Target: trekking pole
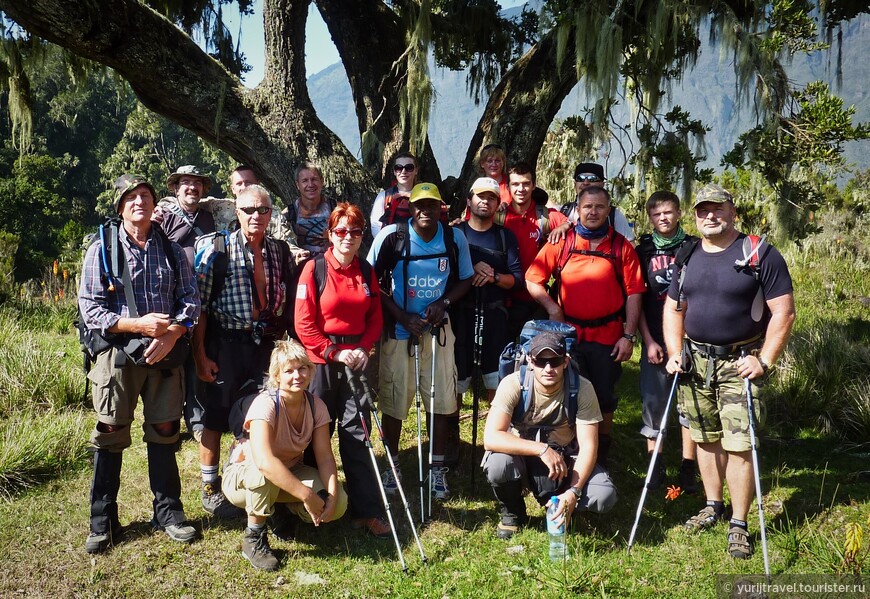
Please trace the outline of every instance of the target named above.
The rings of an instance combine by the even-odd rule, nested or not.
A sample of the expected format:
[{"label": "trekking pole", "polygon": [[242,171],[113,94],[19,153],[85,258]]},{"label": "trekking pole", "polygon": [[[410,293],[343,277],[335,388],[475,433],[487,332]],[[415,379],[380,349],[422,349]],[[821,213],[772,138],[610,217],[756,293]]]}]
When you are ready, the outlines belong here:
[{"label": "trekking pole", "polygon": [[[754,403],[751,387],[751,383],[748,377],[744,379],[747,404],[754,478],[761,535],[765,574],[769,583],[770,579],[770,571],[765,522],[763,510],[763,503],[759,467],[755,426]],[[741,353],[741,357],[746,357],[746,352],[744,349]]]},{"label": "trekking pole", "polygon": [[429,465],[428,478],[428,516],[431,520],[432,510],[433,485],[434,481],[433,472],[434,441],[435,435],[435,412],[434,408],[435,398],[436,355],[436,347],[438,344],[438,328],[433,326],[431,329],[432,340],[431,355],[431,373],[429,414],[430,418],[429,437],[429,452],[428,461]]},{"label": "trekking pole", "polygon": [[627,548],[628,555],[634,542],[637,529],[642,512],[648,490],[647,486],[653,473],[656,461],[659,456],[659,452],[662,442],[672,401],[675,396],[678,387],[679,373],[675,373],[670,393],[661,419],[651,460],[649,465],[636,514],[633,526],[631,530]]},{"label": "trekking pole", "polygon": [[[389,522],[403,572],[407,572],[407,567],[397,533],[389,502],[380,473],[369,430],[360,400],[362,392],[351,367],[345,366],[345,371],[358,414],[363,432],[365,445],[368,450],[387,518]],[[392,464],[392,459],[387,449],[387,456],[392,468],[396,468]]]},{"label": "trekking pole", "polygon": [[478,428],[480,390],[477,381],[479,375],[481,375],[481,361],[483,329],[483,319],[482,294],[479,288],[475,288],[475,319],[473,344],[473,368],[471,384],[473,397],[472,408],[472,443],[470,464],[471,472],[470,474],[472,493],[475,493],[476,447]]},{"label": "trekking pole", "polygon": [[422,439],[422,422],[421,418],[422,402],[420,387],[421,380],[420,375],[419,345],[420,339],[415,335],[411,334],[409,341],[414,347],[416,386],[415,403],[416,403],[417,437],[418,471],[418,480],[419,486],[421,513],[420,511],[421,525],[425,523],[425,508],[424,489],[423,466]]},{"label": "trekking pole", "polygon": [[373,394],[365,374],[360,372],[357,376],[364,393],[364,398],[368,398],[368,404],[370,407],[370,411],[390,465],[405,512],[409,523],[417,546],[420,553],[422,562],[426,563],[427,559],[422,546],[411,512],[409,502],[403,488],[402,483],[400,478],[385,436],[381,422],[376,410],[373,405]]}]

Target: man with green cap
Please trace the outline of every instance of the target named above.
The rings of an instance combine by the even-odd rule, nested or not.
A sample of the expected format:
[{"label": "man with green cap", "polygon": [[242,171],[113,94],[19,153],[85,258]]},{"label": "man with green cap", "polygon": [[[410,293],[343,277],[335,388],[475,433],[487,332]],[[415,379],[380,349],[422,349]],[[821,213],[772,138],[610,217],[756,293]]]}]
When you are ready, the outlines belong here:
[{"label": "man with green cap", "polygon": [[754,491],[751,434],[745,387],[748,379],[753,396],[753,412],[760,412],[759,395],[770,369],[785,348],[795,317],[792,283],[786,263],[780,253],[762,239],[742,233],[735,228],[736,210],[731,194],[719,185],[710,184],[698,191],[693,208],[701,241],[677,254],[663,315],[663,330],[668,356],[666,367],[669,374],[681,373],[682,401],[693,441],[697,442],[697,459],[707,500],[705,507],[684,524],[690,531],[701,531],[726,518],[723,497],[724,482],[728,483],[732,506],[732,513],[728,531],[728,553],[735,558],[749,559],[753,549],[747,526],[747,518]]},{"label": "man with green cap", "polygon": [[[79,297],[79,306],[84,326],[105,342],[88,374],[98,421],[91,435],[94,452],[94,473],[90,496],[90,533],[85,544],[87,553],[101,553],[120,540],[122,530],[118,517],[117,497],[120,485],[122,451],[131,445],[131,426],[139,397],[143,401],[144,437],[147,448],[150,484],[154,497],[153,525],[175,541],[190,542],[196,537],[196,530],[187,523],[180,498],[181,486],[175,454],[182,412],[183,380],[181,366],[159,366],[197,321],[200,311],[199,295],[192,270],[180,246],[170,241],[151,221],[156,199],[154,189],[142,176],[126,174],[115,181],[114,207],[121,220],[120,226],[108,228],[88,249],[83,264]],[[129,352],[138,343],[143,349],[144,364],[138,365]],[[115,264],[122,265],[107,272]]]}]

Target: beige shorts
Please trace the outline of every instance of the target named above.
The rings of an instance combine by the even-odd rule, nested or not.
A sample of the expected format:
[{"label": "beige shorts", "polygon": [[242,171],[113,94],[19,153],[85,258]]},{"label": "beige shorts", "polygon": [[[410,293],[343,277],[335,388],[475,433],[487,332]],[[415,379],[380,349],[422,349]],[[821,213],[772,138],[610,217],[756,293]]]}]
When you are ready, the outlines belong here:
[{"label": "beige shorts", "polygon": [[[379,374],[380,389],[378,406],[384,414],[400,420],[405,420],[415,399],[417,383],[414,348],[410,340],[399,340],[388,338],[383,341],[381,348]],[[454,354],[455,337],[449,323],[444,327],[443,346],[438,343],[435,353],[435,390],[434,413],[447,415],[455,413],[457,409],[456,392],[457,373]],[[419,389],[425,410],[429,411],[432,380],[432,352],[433,338],[431,334],[423,334],[418,347],[419,357]]]}]

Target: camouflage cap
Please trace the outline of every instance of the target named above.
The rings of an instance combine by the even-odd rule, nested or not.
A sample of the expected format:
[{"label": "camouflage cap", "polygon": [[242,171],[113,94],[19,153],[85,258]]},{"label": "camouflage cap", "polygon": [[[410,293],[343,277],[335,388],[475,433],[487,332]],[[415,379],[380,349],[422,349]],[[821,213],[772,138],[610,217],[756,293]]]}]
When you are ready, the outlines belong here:
[{"label": "camouflage cap", "polygon": [[706,202],[722,203],[727,202],[733,202],[733,198],[731,194],[721,186],[717,184],[708,184],[698,191],[695,197],[695,201],[693,205],[693,209],[699,205]]},{"label": "camouflage cap", "polygon": [[201,172],[197,166],[193,165],[185,165],[178,168],[175,173],[171,174],[167,179],[166,183],[167,187],[170,191],[176,191],[178,181],[183,176],[195,177],[202,180],[203,188],[203,194],[206,194],[212,186],[212,182],[211,177]]},{"label": "camouflage cap", "polygon": [[409,203],[412,203],[426,199],[434,199],[443,202],[439,189],[434,183],[419,183],[412,188],[409,199]]},{"label": "camouflage cap", "polygon": [[143,175],[135,174],[124,174],[117,179],[114,184],[114,194],[113,203],[116,214],[120,208],[121,203],[125,195],[137,187],[144,185],[150,191],[155,203],[157,200],[157,195],[153,187]]}]

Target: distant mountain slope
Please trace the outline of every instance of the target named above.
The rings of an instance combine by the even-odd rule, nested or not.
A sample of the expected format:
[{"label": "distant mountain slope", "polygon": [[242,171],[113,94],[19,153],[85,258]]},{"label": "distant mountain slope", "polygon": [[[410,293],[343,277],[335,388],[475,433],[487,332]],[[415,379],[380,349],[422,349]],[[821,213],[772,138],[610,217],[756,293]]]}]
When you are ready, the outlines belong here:
[{"label": "distant mountain slope", "polygon": [[[698,62],[682,81],[674,82],[671,95],[665,100],[668,105],[678,104],[713,128],[707,135],[708,165],[719,170],[720,157],[733,147],[738,135],[755,124],[751,107],[735,105],[735,78],[729,56],[720,61],[720,52],[704,39]],[[865,54],[870,45],[870,18],[863,15],[843,27],[843,81],[840,90],[835,87],[835,48],[826,53],[798,57],[787,68],[790,77],[799,84],[819,79],[829,82],[836,93],[856,107],[855,121],[870,121],[870,63]],[[437,68],[429,64],[437,95],[430,124],[430,139],[443,176],[458,174],[467,146],[468,140],[483,111],[484,104],[476,106],[466,93],[465,74]],[[352,152],[358,152],[360,144],[350,88],[342,65],[337,63],[309,78],[309,92],[319,116],[342,140]],[[870,167],[870,153],[866,144],[851,144],[846,150],[847,159],[862,169]],[[563,118],[574,114],[588,104],[578,87],[566,99],[558,116]]]}]

